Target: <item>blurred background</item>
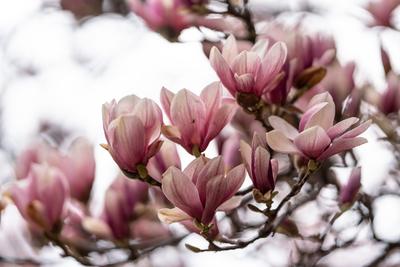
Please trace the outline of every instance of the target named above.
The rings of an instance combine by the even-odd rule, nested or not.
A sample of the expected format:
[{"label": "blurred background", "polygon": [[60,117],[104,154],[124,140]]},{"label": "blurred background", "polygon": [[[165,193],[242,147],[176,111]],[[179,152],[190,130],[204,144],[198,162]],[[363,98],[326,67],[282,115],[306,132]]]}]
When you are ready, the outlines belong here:
[{"label": "blurred background", "polygon": [[[63,8],[58,0],[1,0],[0,6],[0,145],[2,150],[0,168],[0,182],[5,183],[13,178],[13,159],[42,131],[53,130],[66,131],[85,136],[95,145],[96,176],[90,209],[95,213],[99,213],[106,189],[119,170],[110,156],[98,145],[105,140],[102,127],[101,105],[105,102],[131,94],[150,98],[159,103],[159,92],[163,85],[174,92],[185,87],[197,93],[206,85],[218,79],[211,66],[201,44],[203,33],[196,28],[185,29],[179,37],[179,42],[170,42],[157,33],[148,29],[141,19],[116,1],[104,1],[102,11],[92,10],[94,17],[83,18],[74,8],[64,4]],[[332,35],[336,42],[338,57],[341,63],[356,61],[355,81],[359,84],[369,83],[382,91],[386,85],[384,71],[380,63],[381,40],[389,52],[394,70],[400,71],[400,34],[396,30],[373,28],[367,26],[372,20],[371,15],[365,10],[368,0],[318,0],[312,1],[290,0],[252,0],[248,5],[255,15],[272,14],[280,21],[292,23],[301,16],[311,31],[319,31]],[[290,248],[280,246],[278,239],[267,247],[258,243],[241,251],[195,254],[182,247],[178,251],[169,248],[134,266],[146,266],[149,260],[155,266],[244,266],[286,266]],[[71,259],[59,259],[59,250],[50,248],[34,251],[26,242],[21,228],[24,223],[15,207],[8,207],[1,218],[0,237],[0,255],[9,257],[26,256],[57,260],[59,266],[80,266]],[[365,191],[373,191],[375,186],[386,176],[393,158],[390,152],[382,148],[382,144],[373,140],[358,150],[363,167],[363,185]],[[400,199],[396,197],[386,197],[375,204],[384,207],[376,219],[378,232],[386,239],[400,240]],[[358,260],[349,253],[333,257],[332,266],[358,266]],[[375,247],[367,246],[355,249],[367,258],[374,256]],[[400,10],[395,10],[394,23],[400,22]],[[196,237],[190,237],[191,243],[202,242]],[[375,136],[377,129],[372,129],[366,135]],[[210,38],[217,38],[217,33],[208,32]],[[188,159],[182,156],[183,166],[187,165]],[[211,146],[209,154],[215,154],[215,148]],[[175,265],[178,257],[181,265]],[[53,129],[53,124],[61,128]]]}]

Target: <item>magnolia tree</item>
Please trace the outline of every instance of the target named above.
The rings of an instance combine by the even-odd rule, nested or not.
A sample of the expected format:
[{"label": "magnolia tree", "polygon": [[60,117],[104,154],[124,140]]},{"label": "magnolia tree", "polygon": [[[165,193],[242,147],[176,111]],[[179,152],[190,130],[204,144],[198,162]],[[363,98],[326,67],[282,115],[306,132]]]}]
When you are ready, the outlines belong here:
[{"label": "magnolia tree", "polygon": [[[385,47],[380,50],[387,83],[386,91],[379,93],[369,84],[357,84],[354,80],[355,63],[342,64],[337,58],[335,41],[329,35],[308,32],[300,18],[294,25],[275,20],[280,12],[255,13],[248,1],[218,0],[131,0],[127,2],[94,0],[61,0],[61,7],[72,12],[79,21],[107,12],[128,13],[132,11],[142,18],[147,26],[172,42],[179,42],[182,30],[195,27],[204,34],[201,44],[219,80],[207,85],[198,95],[187,89],[161,88],[159,99],[161,108],[154,100],[131,95],[104,104],[102,108],[103,127],[106,143],[101,145],[122,171],[106,191],[101,216],[93,215],[88,207],[94,179],[95,162],[92,142],[80,137],[72,142],[63,131],[50,131],[45,127],[48,139],[33,143],[16,159],[15,176],[17,180],[3,190],[1,208],[14,203],[27,223],[35,247],[54,246],[61,248],[63,257],[72,257],[82,265],[109,266],[138,261],[165,247],[177,247],[181,242],[192,252],[239,250],[259,243],[266,244],[279,237],[291,251],[288,266],[329,266],[329,255],[361,246],[379,245],[374,257],[362,265],[371,266],[398,266],[400,262],[390,256],[400,251],[400,241],[387,241],[377,234],[374,225],[376,199],[385,195],[400,196],[399,166],[397,161],[387,179],[371,194],[364,193],[361,181],[362,167],[358,162],[359,156],[354,149],[376,138],[399,160],[400,155],[398,128],[400,103],[400,78],[393,70]],[[399,0],[382,0],[369,3],[366,7],[372,19],[368,26],[380,30],[398,30],[392,19],[393,10],[400,5]],[[300,223],[299,218],[308,216],[306,207],[311,204],[317,205],[319,220],[311,227]],[[35,259],[0,257],[3,262],[41,264]],[[356,218],[343,228],[334,227],[337,220],[349,214]],[[205,240],[201,246],[192,244],[185,238],[189,235],[197,235]],[[217,144],[218,156],[212,156],[204,151]],[[379,134],[361,137],[372,125]],[[182,167],[180,156],[190,158],[190,163]],[[333,172],[332,168],[349,170],[339,179],[340,172]],[[110,254],[120,251],[125,255],[115,260]],[[209,38],[206,29],[216,32],[217,38]],[[184,149],[186,155],[178,155],[177,146]],[[329,190],[329,202],[321,200]],[[350,228],[351,234],[343,235],[343,231]]]}]

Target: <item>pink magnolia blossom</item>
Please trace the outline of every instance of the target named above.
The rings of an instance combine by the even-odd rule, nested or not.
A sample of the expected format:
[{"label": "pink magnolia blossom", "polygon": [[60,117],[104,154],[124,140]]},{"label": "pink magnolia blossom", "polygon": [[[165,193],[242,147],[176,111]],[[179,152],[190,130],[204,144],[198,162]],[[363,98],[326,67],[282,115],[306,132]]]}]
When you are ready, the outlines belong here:
[{"label": "pink magnolia blossom", "polygon": [[164,141],[160,149],[149,161],[146,167],[149,173],[149,175],[158,181],[161,181],[162,175],[169,167],[174,166],[180,169],[181,167],[181,162],[177,150],[176,146],[173,142],[166,140],[168,141]]},{"label": "pink magnolia blossom", "polygon": [[256,133],[255,132],[251,146],[245,142],[241,140],[240,147],[240,151],[248,173],[253,183],[255,189],[259,190],[263,194],[274,190],[275,186],[275,183],[278,171],[278,161],[275,159],[271,159],[270,154],[267,149],[267,144],[264,137]]},{"label": "pink magnolia blossom", "polygon": [[339,202],[341,205],[350,204],[354,201],[357,194],[361,186],[361,167],[358,167],[353,169],[348,180],[347,184],[341,187],[340,191]]},{"label": "pink magnolia blossom", "polygon": [[114,160],[125,173],[137,173],[137,165],[146,165],[149,159],[156,154],[162,143],[159,139],[161,133],[162,117],[162,111],[154,101],[146,98],[142,99],[134,95],[123,97],[118,103],[114,100],[110,103],[103,104],[103,125],[104,131],[108,145],[104,145],[110,153]]},{"label": "pink magnolia blossom", "polygon": [[400,1],[398,0],[374,0],[369,2],[367,7],[366,8],[366,9],[372,16],[374,20],[371,24],[371,26],[380,26],[391,27],[392,25],[392,14],[395,9],[400,5]]},{"label": "pink magnolia blossom", "polygon": [[285,62],[287,53],[286,45],[280,41],[269,47],[268,40],[260,40],[249,50],[245,50],[239,53],[236,38],[231,35],[227,40],[222,50],[222,54],[217,48],[212,48],[210,55],[210,62],[224,86],[228,89],[232,96],[236,97],[237,93],[246,93],[255,95],[259,97],[263,96],[266,92],[270,91],[278,82],[282,68]]},{"label": "pink magnolia blossom", "polygon": [[130,238],[132,230],[132,223],[135,219],[136,214],[135,209],[139,203],[144,202],[148,197],[148,185],[139,181],[130,179],[120,174],[113,182],[107,190],[106,192],[103,212],[101,218],[86,218],[83,223],[85,229],[94,234],[105,238],[121,240]]},{"label": "pink magnolia blossom", "polygon": [[41,165],[33,164],[28,175],[25,179],[19,181],[10,188],[10,194],[12,199],[22,216],[34,227],[46,231],[58,231],[61,225],[63,218],[64,205],[69,193],[68,185],[64,174],[59,170],[46,164]]},{"label": "pink magnolia blossom", "polygon": [[226,211],[235,208],[240,202],[240,197],[234,197],[234,194],[240,189],[245,177],[245,169],[243,164],[236,167],[225,174],[224,166],[222,156],[209,160],[202,156],[191,162],[183,172],[175,167],[170,167],[163,177],[162,184],[162,189],[166,197],[174,204],[176,208],[170,209],[161,209],[159,212],[159,218],[166,223],[181,222],[187,220],[193,220],[205,227],[209,227],[214,218],[216,211]]},{"label": "pink magnolia blossom", "polygon": [[148,0],[144,1],[140,0],[129,0],[128,2],[133,12],[134,12],[142,18],[150,29],[160,32],[172,38],[176,38],[182,30],[191,26],[192,26],[194,18],[189,12],[187,3],[180,0]]},{"label": "pink magnolia blossom", "polygon": [[391,113],[398,112],[400,109],[400,79],[397,75],[392,72],[391,71],[388,75],[387,82],[387,87],[386,89],[381,96],[378,105],[379,110],[386,115]]},{"label": "pink magnolia blossom", "polygon": [[161,91],[161,102],[165,112],[171,121],[172,126],[163,126],[163,134],[172,141],[179,144],[186,149],[189,153],[197,155],[206,149],[210,141],[216,137],[219,133],[230,121],[235,111],[236,107],[232,99],[226,99],[222,98],[222,88],[220,82],[214,82],[204,88],[199,97],[186,89],[180,90],[176,95],[164,87]]},{"label": "pink magnolia blossom", "polygon": [[22,152],[17,159],[16,168],[16,177],[19,179],[26,177],[32,164],[37,163],[46,163],[57,168],[62,171],[65,176],[70,188],[71,197],[75,198],[86,203],[89,197],[95,176],[95,166],[94,149],[87,139],[80,137],[73,141],[65,152],[51,146],[43,142],[39,142],[35,143]]},{"label": "pink magnolia blossom", "polygon": [[334,155],[368,142],[364,137],[357,137],[368,128],[371,122],[367,121],[353,128],[350,128],[357,123],[360,119],[353,117],[343,120],[334,125],[335,107],[333,100],[329,93],[323,93],[315,96],[311,99],[308,108],[301,118],[298,130],[281,118],[276,116],[270,116],[269,121],[274,129],[267,133],[267,141],[270,147],[279,152],[293,154],[297,154],[311,160],[322,161]]}]

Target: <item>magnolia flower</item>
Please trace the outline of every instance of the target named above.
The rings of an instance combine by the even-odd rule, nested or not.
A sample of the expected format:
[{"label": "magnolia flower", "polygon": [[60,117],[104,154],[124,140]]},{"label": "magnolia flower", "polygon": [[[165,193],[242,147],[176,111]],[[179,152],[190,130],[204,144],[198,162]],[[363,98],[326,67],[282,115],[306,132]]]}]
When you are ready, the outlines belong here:
[{"label": "magnolia flower", "polygon": [[366,8],[366,9],[372,16],[375,22],[371,23],[371,26],[378,26],[391,27],[392,25],[392,19],[393,11],[400,5],[400,1],[398,0],[375,0],[369,2],[367,7]]},{"label": "magnolia flower", "polygon": [[236,109],[232,99],[222,99],[222,87],[219,82],[214,82],[204,88],[199,97],[188,90],[184,89],[175,94],[165,88],[161,89],[161,102],[164,109],[172,124],[171,126],[163,126],[162,130],[164,135],[172,141],[179,144],[183,147],[190,153],[198,156],[202,152],[206,149],[210,141],[216,137],[219,133],[230,121]]},{"label": "magnolia flower", "polygon": [[251,147],[245,142],[241,140],[240,147],[240,151],[248,173],[253,183],[255,189],[264,195],[269,192],[274,190],[275,186],[275,181],[277,176],[278,170],[278,161],[275,159],[271,159],[270,155],[267,149],[267,145],[265,139],[255,132],[253,139]]},{"label": "magnolia flower", "polygon": [[220,79],[222,83],[235,98],[238,93],[251,94],[260,97],[273,88],[279,80],[281,71],[286,59],[287,52],[286,45],[281,42],[277,42],[269,48],[269,44],[267,40],[260,40],[249,50],[245,50],[239,53],[237,43],[235,37],[231,35],[227,40],[222,50],[222,55],[216,47],[212,48],[210,55],[210,62]]},{"label": "magnolia flower", "polygon": [[116,240],[128,239],[131,237],[132,227],[132,223],[135,218],[135,209],[139,203],[144,202],[148,196],[148,188],[147,184],[134,180],[129,179],[121,174],[114,181],[107,190],[106,192],[103,212],[101,218],[86,218],[83,223],[84,228],[88,231],[98,236],[110,239],[118,239]]},{"label": "magnolia flower", "polygon": [[10,188],[10,195],[22,216],[34,227],[46,231],[59,231],[63,217],[64,204],[68,196],[68,186],[66,183],[66,179],[63,173],[57,169],[46,164],[41,165],[33,164],[28,175],[25,179],[18,181],[15,185]]},{"label": "magnolia flower", "polygon": [[347,184],[341,187],[340,191],[339,202],[341,205],[350,204],[354,201],[357,194],[361,186],[361,167],[358,167],[353,169],[348,180]]},{"label": "magnolia flower", "polygon": [[398,76],[397,76],[392,72],[391,71],[388,75],[387,82],[387,87],[386,89],[381,96],[378,105],[379,110],[386,115],[391,113],[398,112],[400,109],[400,80]]},{"label": "magnolia flower", "polygon": [[169,38],[176,38],[183,29],[190,27],[193,23],[194,17],[188,11],[188,6],[189,2],[183,2],[180,0],[129,0],[128,2],[131,9],[144,20],[149,28],[155,31],[157,31]]},{"label": "magnolia flower", "polygon": [[162,111],[154,101],[146,98],[141,99],[134,95],[129,95],[121,99],[118,103],[114,100],[110,103],[103,104],[103,126],[106,138],[108,144],[103,146],[109,151],[114,160],[123,171],[128,174],[137,172],[138,165],[145,166],[150,158],[156,154],[162,143],[159,138],[161,132],[162,118]]},{"label": "magnolia flower", "polygon": [[311,160],[322,161],[336,154],[363,144],[368,141],[364,138],[358,136],[368,128],[371,122],[367,121],[351,129],[350,128],[358,122],[359,118],[351,117],[333,125],[335,114],[335,106],[329,93],[323,93],[315,96],[310,100],[309,107],[303,115],[300,121],[298,130],[284,120],[276,116],[270,116],[269,121],[274,130],[267,133],[267,141],[270,147],[276,151],[284,153],[297,154]]},{"label": "magnolia flower", "polygon": [[59,169],[64,174],[69,185],[71,196],[83,202],[87,201],[89,197],[95,176],[95,162],[93,146],[89,143],[87,139],[81,137],[75,139],[70,145],[65,153],[62,151],[47,144],[42,142],[35,143],[22,152],[17,159],[16,168],[16,178],[21,179],[26,177],[32,164],[37,163],[46,163]]},{"label": "magnolia flower", "polygon": [[240,197],[234,197],[234,194],[240,189],[245,177],[245,169],[243,164],[234,168],[225,175],[223,160],[220,156],[210,160],[200,157],[191,162],[183,172],[175,167],[170,167],[167,172],[163,175],[162,185],[162,189],[166,197],[174,204],[176,208],[170,209],[161,209],[159,212],[159,217],[162,221],[167,223],[180,222],[187,220],[195,220],[196,224],[201,226],[205,232],[211,228],[211,222],[213,221],[216,211],[226,211],[235,208],[240,202]]},{"label": "magnolia flower", "polygon": [[161,181],[162,175],[169,167],[174,166],[180,169],[181,167],[181,163],[178,152],[176,146],[173,142],[166,140],[168,141],[164,141],[160,149],[149,161],[146,167],[150,176],[157,180],[157,181]]}]

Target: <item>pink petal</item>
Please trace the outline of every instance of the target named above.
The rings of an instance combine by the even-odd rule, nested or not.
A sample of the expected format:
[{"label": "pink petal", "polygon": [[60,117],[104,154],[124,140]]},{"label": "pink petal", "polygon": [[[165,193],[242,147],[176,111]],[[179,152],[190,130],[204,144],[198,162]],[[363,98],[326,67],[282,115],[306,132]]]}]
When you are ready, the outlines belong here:
[{"label": "pink petal", "polygon": [[251,50],[249,51],[254,52],[262,59],[265,57],[267,50],[268,52],[268,47],[269,43],[268,39],[261,39],[256,42],[256,43],[251,49]]},{"label": "pink petal", "polygon": [[194,145],[200,145],[201,143],[204,126],[206,118],[206,109],[204,104],[200,97],[197,96],[188,90],[184,89],[177,93],[173,100],[171,104],[171,118],[175,125],[179,130],[181,134],[181,139],[183,143],[187,146]]},{"label": "pink petal", "polygon": [[261,189],[259,190],[266,188],[273,188],[274,186],[270,182],[268,179],[270,160],[270,155],[269,153],[266,149],[262,147],[257,147],[259,148],[256,148],[253,156],[252,165],[252,175],[251,177],[256,188]]},{"label": "pink petal", "polygon": [[346,119],[342,121],[341,121],[330,128],[328,129],[327,133],[328,135],[332,140],[344,133],[346,130],[359,121],[359,119],[354,117]]},{"label": "pink petal", "polygon": [[231,170],[227,175],[226,178],[222,175],[217,176],[210,180],[207,184],[207,194],[206,203],[201,221],[206,224],[211,222],[215,214],[217,208],[223,203],[229,199],[238,191],[242,184],[244,180],[245,176],[245,169],[243,165],[239,165]]},{"label": "pink petal", "polygon": [[240,76],[244,74],[251,74],[255,75],[257,70],[258,69],[260,64],[260,60],[259,56],[255,53],[244,50],[236,57],[233,63],[232,67],[232,71],[239,76]]},{"label": "pink petal", "polygon": [[279,72],[281,72],[284,63],[285,63],[287,55],[287,49],[285,44],[281,42],[277,42],[270,48],[268,52],[262,60],[261,64],[256,74],[256,82],[255,87],[257,91],[262,92],[264,88],[268,85],[268,83],[272,81]]},{"label": "pink petal", "polygon": [[222,55],[228,64],[232,64],[234,60],[235,57],[237,56],[238,52],[237,42],[234,36],[235,35],[230,35],[227,39],[222,49]]},{"label": "pink petal", "polygon": [[216,113],[221,104],[222,92],[221,82],[213,82],[207,86],[203,89],[200,95],[200,97],[204,103],[207,111],[207,120],[213,115]]},{"label": "pink petal", "polygon": [[201,171],[204,167],[205,165],[208,161],[206,157],[202,156],[199,157],[189,163],[189,165],[185,168],[183,172],[187,177],[191,178],[192,181],[195,185],[197,182],[197,180]]},{"label": "pink petal", "polygon": [[285,134],[285,136],[289,138],[291,140],[293,140],[299,133],[295,127],[294,127],[285,120],[277,116],[270,116],[268,119],[268,120],[272,127],[276,130],[278,130]]},{"label": "pink petal", "polygon": [[162,119],[162,111],[154,101],[146,98],[139,100],[131,114],[136,115],[142,122],[144,127],[146,139],[146,143],[151,143],[158,139],[160,135],[161,131]]},{"label": "pink petal", "polygon": [[344,138],[346,139],[339,138],[341,139],[336,139],[328,149],[324,151],[324,153],[319,156],[318,160],[322,161],[334,155],[345,151],[361,145],[365,143],[367,143],[367,139],[366,139],[362,137],[358,137],[354,138]]},{"label": "pink petal", "polygon": [[171,120],[170,112],[171,108],[170,110],[171,103],[175,95],[175,94],[166,88],[164,87],[162,87],[160,94],[160,98],[161,104],[169,120],[173,123]]},{"label": "pink petal", "polygon": [[225,212],[230,211],[236,208],[240,205],[243,198],[242,196],[234,196],[220,205],[217,209],[217,211],[223,211]]},{"label": "pink petal", "polygon": [[351,138],[356,137],[364,132],[368,129],[372,122],[373,121],[369,120],[365,122],[345,133],[341,136],[339,137],[342,138]]},{"label": "pink petal", "polygon": [[131,113],[139,102],[141,101],[141,99],[135,95],[128,95],[119,100],[116,106],[116,112],[115,116],[117,117],[123,115]]},{"label": "pink petal", "polygon": [[240,143],[240,151],[242,158],[243,162],[245,165],[247,171],[251,176],[251,160],[252,152],[251,148],[245,141],[241,140]]},{"label": "pink petal", "polygon": [[162,190],[169,201],[171,201],[175,206],[183,211],[193,218],[200,219],[203,209],[199,196],[197,189],[190,179],[183,173],[175,167],[170,167],[164,175],[162,182]]},{"label": "pink petal", "polygon": [[145,134],[144,128],[143,124],[141,120],[135,116],[131,115],[124,115],[119,118],[113,121],[110,125],[108,130],[110,133],[111,138],[110,143],[111,148],[110,152],[114,159],[117,163],[122,169],[131,170],[134,168],[137,163],[141,163],[140,161],[144,158],[146,149]]},{"label": "pink petal", "polygon": [[158,218],[163,222],[169,224],[182,221],[191,219],[191,217],[181,210],[177,208],[167,209],[169,208],[163,208],[158,211]]},{"label": "pink petal", "polygon": [[351,173],[347,184],[341,188],[340,193],[339,201],[341,204],[352,203],[354,199],[361,186],[361,167],[358,167],[353,169]]},{"label": "pink petal", "polygon": [[228,64],[223,57],[219,51],[216,47],[211,48],[210,57],[210,61],[211,65],[216,72],[222,83],[229,91],[232,95],[233,96],[237,95],[236,94],[236,87],[234,77],[232,72]]},{"label": "pink petal", "polygon": [[[324,103],[315,104],[317,105],[313,106],[305,112],[302,116],[299,124],[299,128],[300,132],[307,128],[311,128],[310,127],[320,125],[317,123],[321,123],[322,117],[325,113],[326,112],[322,111],[328,104],[327,102],[322,102]],[[317,117],[314,119],[312,118]]]},{"label": "pink petal", "polygon": [[235,73],[234,78],[236,82],[237,90],[238,92],[247,93],[252,93],[254,90],[254,83],[255,83],[254,79],[254,75],[249,73],[239,75]]},{"label": "pink petal", "polygon": [[223,103],[216,113],[212,118],[212,119],[209,123],[207,131],[201,147],[202,150],[206,150],[205,149],[210,141],[216,137],[220,132],[231,120],[234,115],[237,108],[237,106],[234,102],[228,101],[223,101]]},{"label": "pink petal", "polygon": [[200,172],[197,179],[196,184],[197,189],[199,193],[200,199],[204,207],[206,200],[206,196],[207,198],[206,192],[207,184],[210,180],[219,175],[224,175],[225,168],[224,163],[224,162],[221,156],[219,156],[215,158],[208,161],[204,166]]},{"label": "pink petal", "polygon": [[318,126],[314,126],[305,130],[301,133],[294,139],[294,143],[299,150],[305,155],[310,158],[314,159],[318,158],[329,145],[331,142],[331,140],[324,130],[324,129]]},{"label": "pink petal", "polygon": [[[322,93],[315,96],[311,99],[309,104],[309,108],[303,116],[301,120],[299,129],[301,131],[306,128],[309,128],[315,126],[319,126],[326,130],[333,126],[334,119],[335,115],[335,105],[331,96],[329,93]],[[313,108],[316,106],[317,108]],[[328,103],[324,104],[321,103]]]},{"label": "pink petal", "polygon": [[266,134],[267,140],[268,145],[274,150],[283,153],[293,154],[291,153],[297,154],[301,154],[301,153],[293,143],[293,142],[284,135],[284,133],[279,130],[272,130]]}]

